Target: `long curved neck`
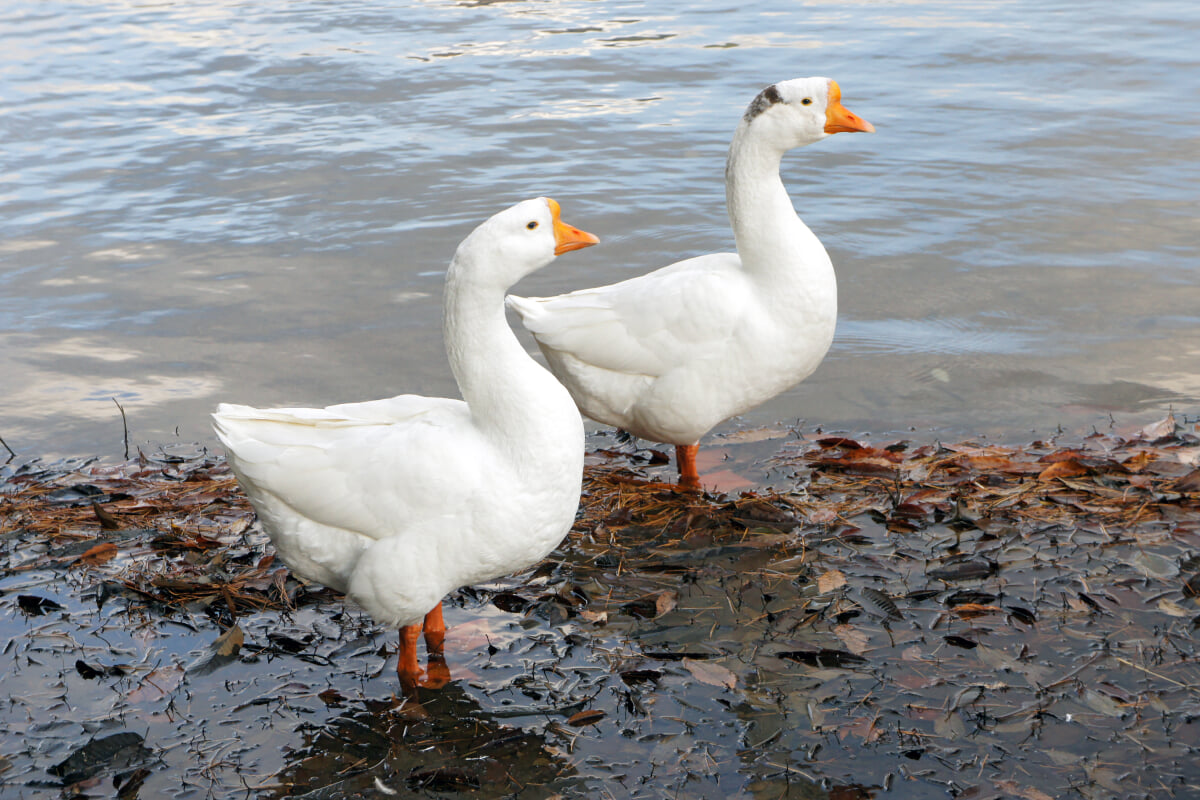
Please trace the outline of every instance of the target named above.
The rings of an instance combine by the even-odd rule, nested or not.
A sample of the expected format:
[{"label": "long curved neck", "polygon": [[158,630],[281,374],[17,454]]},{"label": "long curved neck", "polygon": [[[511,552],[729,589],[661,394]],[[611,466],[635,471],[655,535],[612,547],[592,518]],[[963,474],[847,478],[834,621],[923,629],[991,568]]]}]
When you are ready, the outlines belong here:
[{"label": "long curved neck", "polygon": [[808,279],[825,283],[833,280],[832,268],[818,239],[798,217],[780,176],[780,166],[784,150],[756,135],[752,126],[744,122],[739,126],[731,144],[726,167],[727,208],[743,270],[764,283],[790,285]]},{"label": "long curved neck", "polygon": [[515,336],[505,319],[504,300],[506,289],[455,262],[450,265],[445,286],[443,332],[450,366],[477,427],[495,440],[502,440],[515,447],[538,448],[546,434],[560,418],[573,419],[581,426],[578,413],[569,394],[550,374],[530,357]]}]

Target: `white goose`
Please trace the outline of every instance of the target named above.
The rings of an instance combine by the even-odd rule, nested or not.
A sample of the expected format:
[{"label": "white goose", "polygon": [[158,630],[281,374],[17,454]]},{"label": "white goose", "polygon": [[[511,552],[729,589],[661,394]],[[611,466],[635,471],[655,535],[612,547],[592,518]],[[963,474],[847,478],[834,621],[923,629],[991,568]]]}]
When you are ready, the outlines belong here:
[{"label": "white goose", "polygon": [[727,208],[738,252],[699,256],[620,283],[547,298],[509,297],[507,301],[537,341],[555,375],[564,383],[585,415],[646,439],[675,444],[681,483],[694,488],[700,484],[695,459],[699,439],[714,426],[769,399],[807,377],[819,365],[833,338],[837,310],[836,281],[831,262],[821,243],[796,214],[779,174],[782,155],[789,149],[816,142],[835,132],[875,130],[841,104],[838,83],[821,76],[780,82],[761,91],[749,105],[732,139],[726,169]]},{"label": "white goose", "polygon": [[525,568],[552,551],[572,525],[580,496],[584,449],[582,421],[573,400],[560,383],[528,355],[505,321],[504,294],[517,280],[549,263],[558,254],[597,243],[597,237],[562,223],[555,201],[538,197],[502,211],[479,226],[460,244],[447,271],[444,304],[444,336],[449,361],[464,400],[404,395],[388,399],[316,409],[259,409],[223,403],[212,417],[234,471],[280,555],[296,574],[347,594],[378,621],[402,628],[398,672],[406,691],[418,685],[417,640],[424,625],[432,686],[450,679],[441,654],[445,628],[440,603],[449,591]]}]

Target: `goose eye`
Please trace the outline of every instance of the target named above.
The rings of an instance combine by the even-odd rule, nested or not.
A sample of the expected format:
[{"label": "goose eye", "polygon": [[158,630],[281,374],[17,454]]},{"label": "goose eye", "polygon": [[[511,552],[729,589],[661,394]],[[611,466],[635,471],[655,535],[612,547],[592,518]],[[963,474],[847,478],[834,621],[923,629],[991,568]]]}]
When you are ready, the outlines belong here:
[{"label": "goose eye", "polygon": [[813,101],[812,98],[805,98],[801,101],[803,105],[811,105]]},{"label": "goose eye", "polygon": [[536,229],[539,223],[536,221],[530,221],[526,226],[527,229],[532,230]]}]

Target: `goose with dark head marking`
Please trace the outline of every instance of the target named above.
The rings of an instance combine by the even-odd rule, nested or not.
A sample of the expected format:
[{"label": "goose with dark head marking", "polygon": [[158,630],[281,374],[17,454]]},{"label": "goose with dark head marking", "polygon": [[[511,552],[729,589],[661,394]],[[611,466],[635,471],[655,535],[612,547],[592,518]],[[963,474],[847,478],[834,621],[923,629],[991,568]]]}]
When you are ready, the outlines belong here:
[{"label": "goose with dark head marking", "polygon": [[619,283],[546,298],[508,297],[508,303],[535,338],[555,375],[565,384],[585,415],[649,440],[675,444],[682,485],[699,488],[695,457],[700,438],[716,425],[767,400],[806,378],[822,360],[833,338],[837,309],[836,279],[830,259],[817,237],[797,216],[779,174],[783,153],[842,131],[872,132],[875,128],[843,107],[839,85],[826,77],[787,80],[767,87],[750,102],[734,135],[726,166],[727,208],[738,252],[694,257]]},{"label": "goose with dark head marking", "polygon": [[504,294],[520,278],[548,264],[556,255],[596,243],[596,237],[561,222],[555,201],[538,197],[502,211],[481,224],[459,246],[447,271],[444,304],[444,333],[447,355],[464,400],[404,395],[387,399],[326,407],[262,409],[222,404],[212,417],[236,475],[281,557],[297,575],[347,594],[379,622],[401,627],[401,644],[397,668],[402,686],[411,691],[422,681],[415,648],[423,627],[429,656],[429,686],[450,680],[442,653],[445,628],[440,601],[454,589],[524,569],[547,555],[571,528],[579,502],[584,451],[582,419],[571,397],[556,379],[529,356],[505,321]]}]

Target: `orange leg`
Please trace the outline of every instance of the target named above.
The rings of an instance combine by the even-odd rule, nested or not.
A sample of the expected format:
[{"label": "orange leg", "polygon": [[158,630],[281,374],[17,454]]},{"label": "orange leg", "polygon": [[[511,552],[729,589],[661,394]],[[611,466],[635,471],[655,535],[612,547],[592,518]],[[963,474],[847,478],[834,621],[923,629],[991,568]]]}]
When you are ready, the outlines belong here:
[{"label": "orange leg", "polygon": [[407,693],[413,692],[418,686],[421,673],[417,657],[417,642],[420,637],[422,625],[418,624],[401,627],[398,657],[397,670],[402,689]]},{"label": "orange leg", "polygon": [[701,487],[696,462],[696,458],[698,451],[698,444],[690,445],[677,445],[675,449],[677,465],[680,475],[680,484],[681,488],[699,490]]},{"label": "orange leg", "polygon": [[425,616],[423,625],[425,642],[427,649],[430,653],[442,653],[446,629],[441,602]]},{"label": "orange leg", "polygon": [[429,688],[441,688],[450,682],[451,676],[444,655],[444,643],[446,627],[444,620],[442,606],[440,602],[424,617],[424,635],[427,652],[427,668],[428,678],[423,685]]}]

